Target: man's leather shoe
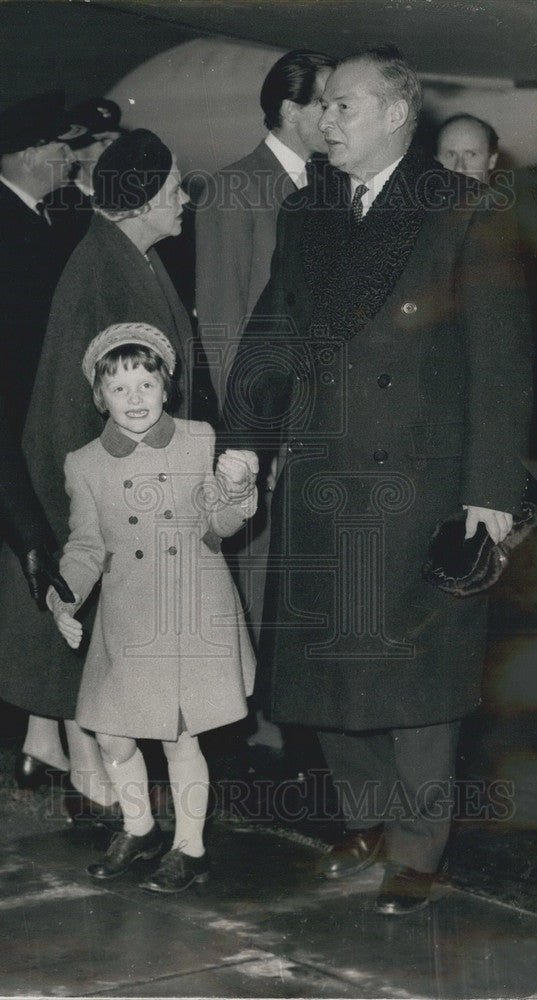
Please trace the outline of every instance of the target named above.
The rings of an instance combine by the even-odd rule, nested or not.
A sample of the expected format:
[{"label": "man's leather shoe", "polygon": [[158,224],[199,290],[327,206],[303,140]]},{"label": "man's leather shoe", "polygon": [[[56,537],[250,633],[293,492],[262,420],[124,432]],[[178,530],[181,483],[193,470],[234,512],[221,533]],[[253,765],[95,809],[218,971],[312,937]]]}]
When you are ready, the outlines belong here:
[{"label": "man's leather shoe", "polygon": [[21,753],[18,757],[15,764],[14,773],[15,779],[19,788],[36,791],[42,785],[51,784],[55,777],[59,777],[65,773],[29,754]]},{"label": "man's leather shoe", "polygon": [[96,879],[103,880],[113,879],[126,872],[134,862],[140,859],[148,860],[157,856],[163,849],[164,844],[160,827],[156,822],[150,832],[143,836],[135,836],[124,831],[116,832],[102,861],[90,864],[87,868],[87,873]]},{"label": "man's leather shoe", "polygon": [[405,915],[421,909],[428,905],[432,886],[434,879],[434,873],[424,873],[407,866],[397,866],[389,863],[375,904],[376,912],[386,915]]},{"label": "man's leather shoe", "polygon": [[382,824],[370,828],[350,833],[338,844],[334,846],[330,853],[322,859],[319,865],[319,871],[324,877],[335,879],[349,877],[364,870],[377,861],[382,859],[384,841]]},{"label": "man's leather shoe", "polygon": [[158,868],[150,878],[140,883],[140,887],[149,891],[168,894],[176,893],[184,890],[195,882],[200,883],[207,881],[209,874],[209,863],[206,853],[200,857],[193,857],[184,853],[177,848],[168,852],[162,859]]},{"label": "man's leather shoe", "polygon": [[69,780],[63,782],[63,789],[64,793],[63,802],[71,823],[77,828],[83,829],[91,827],[105,827],[109,830],[118,831],[123,830],[123,820],[120,808],[117,803],[109,807],[104,806],[77,791]]}]

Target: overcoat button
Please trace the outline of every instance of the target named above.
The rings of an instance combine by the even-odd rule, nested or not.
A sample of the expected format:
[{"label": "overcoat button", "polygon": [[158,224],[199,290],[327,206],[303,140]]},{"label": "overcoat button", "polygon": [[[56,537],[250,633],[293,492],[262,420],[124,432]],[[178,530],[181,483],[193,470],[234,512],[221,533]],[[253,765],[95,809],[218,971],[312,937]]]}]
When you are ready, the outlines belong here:
[{"label": "overcoat button", "polygon": [[123,485],[125,489],[133,488],[132,487],[133,485],[132,481],[127,479],[127,480],[124,481]]},{"label": "overcoat button", "polygon": [[321,373],[321,383],[326,386],[334,384],[335,380],[334,375],[330,372],[326,371]]},{"label": "overcoat button", "polygon": [[401,306],[401,310],[406,314],[411,315],[409,314],[414,314],[417,310],[417,304],[412,301],[407,301]]},{"label": "overcoat button", "polygon": [[287,292],[286,300],[288,305],[293,306],[296,304],[296,297],[295,293],[291,292],[289,292],[288,294]]},{"label": "overcoat button", "polygon": [[137,559],[142,559],[144,554],[142,550],[136,550],[135,555]]},{"label": "overcoat button", "polygon": [[164,518],[169,519],[173,518],[173,514],[171,510],[165,510],[163,514]]},{"label": "overcoat button", "polygon": [[390,386],[392,382],[391,376],[387,373],[383,373],[377,378],[377,383],[380,388],[386,388]]},{"label": "overcoat button", "polygon": [[132,524],[137,524],[138,522],[138,518],[135,516],[133,515],[129,517],[129,523]]},{"label": "overcoat button", "polygon": [[168,553],[173,556],[177,554],[177,548],[174,546],[170,546],[168,550]]},{"label": "overcoat button", "polygon": [[379,449],[374,452],[373,457],[375,461],[379,464],[383,464],[388,458],[388,454],[384,449]]},{"label": "overcoat button", "polygon": [[164,473],[160,473],[158,476],[158,480],[161,482],[165,482],[167,478],[166,474]]}]

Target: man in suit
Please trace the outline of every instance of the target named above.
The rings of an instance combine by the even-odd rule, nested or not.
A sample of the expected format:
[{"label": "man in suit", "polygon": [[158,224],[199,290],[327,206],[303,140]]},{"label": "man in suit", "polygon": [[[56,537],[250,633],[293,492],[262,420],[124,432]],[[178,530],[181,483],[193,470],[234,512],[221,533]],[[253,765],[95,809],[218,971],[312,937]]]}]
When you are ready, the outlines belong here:
[{"label": "man in suit", "polygon": [[[45,208],[44,200],[66,183],[74,158],[65,140],[64,100],[62,91],[51,91],[33,97],[8,108],[0,114],[0,339],[3,360],[0,387],[5,403],[4,420],[14,438],[14,445],[20,441],[45,332],[52,296],[67,256],[59,231]],[[34,787],[46,779],[45,772],[51,768],[65,770],[68,766],[55,721],[31,716],[22,754],[16,764],[16,778],[23,787]]]},{"label": "man in suit", "polygon": [[199,201],[196,212],[196,307],[202,341],[206,349],[219,403],[223,404],[226,378],[231,366],[244,323],[251,313],[269,277],[271,259],[275,244],[278,212],[287,195],[307,184],[306,163],[314,153],[327,153],[326,143],[318,128],[320,113],[319,101],[329,72],[335,61],[325,54],[297,49],[286,54],[271,68],[262,86],[260,100],[268,133],[264,140],[248,155],[218,172]]},{"label": "man in suit", "polygon": [[375,908],[382,914],[403,915],[426,905],[449,831],[454,793],[455,755],[460,719],[478,703],[486,629],[486,594],[457,601],[424,581],[421,572],[435,524],[461,512],[470,538],[481,521],[495,542],[505,538],[522,497],[526,475],[518,457],[525,451],[531,399],[531,346],[525,296],[509,212],[497,210],[487,189],[438,165],[410,145],[422,101],[418,78],[393,48],[385,47],[344,60],[329,77],[322,99],[321,127],[335,172],[301,204],[292,195],[280,217],[270,282],[258,302],[229,377],[225,421],[236,445],[269,452],[288,441],[288,461],[277,483],[272,506],[272,531],[258,677],[266,708],[274,720],[315,725],[349,825],[346,837],[321,863],[323,874],[336,879],[357,873],[382,856],[388,863]]},{"label": "man in suit", "polygon": [[488,185],[491,171],[495,168],[498,157],[499,138],[495,130],[489,123],[470,114],[460,113],[445,120],[438,132],[436,157],[443,166],[449,169],[477,179]]}]

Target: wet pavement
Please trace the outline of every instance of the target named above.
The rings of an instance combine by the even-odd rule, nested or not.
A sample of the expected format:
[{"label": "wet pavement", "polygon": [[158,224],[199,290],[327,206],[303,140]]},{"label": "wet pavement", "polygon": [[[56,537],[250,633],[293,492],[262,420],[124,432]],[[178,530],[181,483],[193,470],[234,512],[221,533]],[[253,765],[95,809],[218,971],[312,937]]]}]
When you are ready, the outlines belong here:
[{"label": "wet pavement", "polygon": [[[313,839],[268,825],[214,817],[206,839],[212,865],[211,880],[174,897],[155,896],[138,888],[138,883],[155,863],[141,863],[122,878],[105,885],[93,883],[83,869],[106,844],[103,838],[70,827],[60,812],[49,814],[42,830],[5,841],[0,874],[0,992],[3,996],[106,997],[211,997],[394,998],[458,1000],[537,997],[537,907],[527,898],[528,909],[504,903],[482,896],[449,880],[436,883],[431,907],[401,919],[376,915],[372,907],[383,870],[378,865],[344,883],[327,882],[318,877],[315,866],[325,848]],[[470,837],[466,854],[474,856]],[[464,883],[464,863],[458,878]]]}]

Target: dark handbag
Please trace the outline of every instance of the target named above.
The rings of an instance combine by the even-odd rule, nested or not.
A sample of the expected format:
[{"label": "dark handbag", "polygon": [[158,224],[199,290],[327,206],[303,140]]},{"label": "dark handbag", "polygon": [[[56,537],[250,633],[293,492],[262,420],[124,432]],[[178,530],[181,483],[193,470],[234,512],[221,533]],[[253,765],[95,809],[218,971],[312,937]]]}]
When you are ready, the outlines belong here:
[{"label": "dark handbag", "polygon": [[461,514],[436,527],[430,543],[427,560],[422,569],[423,578],[443,591],[458,597],[466,597],[484,591],[495,584],[508,564],[509,552],[527,536],[536,524],[536,506],[526,500],[522,505],[520,514],[514,517],[512,529],[502,542],[495,544],[490,537],[483,523],[479,523],[474,538],[465,540],[466,514]]}]

